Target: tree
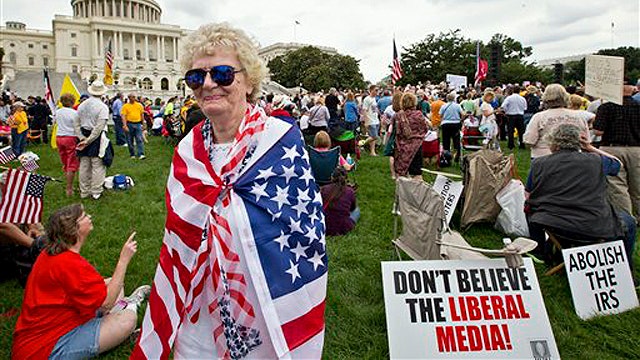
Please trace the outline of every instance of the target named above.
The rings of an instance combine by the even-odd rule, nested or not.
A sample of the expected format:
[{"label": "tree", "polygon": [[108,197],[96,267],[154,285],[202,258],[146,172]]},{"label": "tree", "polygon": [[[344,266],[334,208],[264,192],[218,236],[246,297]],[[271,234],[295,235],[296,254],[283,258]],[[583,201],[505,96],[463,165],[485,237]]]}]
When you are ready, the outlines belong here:
[{"label": "tree", "polygon": [[487,46],[490,47],[495,44],[501,46],[502,50],[501,57],[501,62],[519,61],[523,61],[524,59],[532,54],[532,47],[529,46],[525,47],[518,41],[506,35],[499,33],[495,33],[492,37]]},{"label": "tree", "polygon": [[[466,75],[469,82],[473,82],[476,70],[476,47],[478,42],[462,37],[460,29],[445,31],[438,35],[430,34],[423,40],[406,48],[401,57],[401,64],[405,75],[398,83],[402,84],[423,82],[427,80],[438,82],[443,81],[447,74]],[[513,79],[536,81],[545,78],[548,74],[532,65],[527,63],[523,60],[532,54],[532,47],[523,45],[518,41],[503,34],[498,33],[493,35],[489,43],[485,45],[479,41],[481,58],[486,60],[490,58],[492,46],[497,45],[502,49],[499,60],[502,69],[498,73],[498,82],[517,82]]]},{"label": "tree", "polygon": [[4,49],[3,47],[0,47],[0,79],[2,79],[2,66],[3,58],[5,54]]},{"label": "tree", "polygon": [[410,83],[415,85],[420,81],[424,82],[428,80],[435,82],[445,81],[446,74],[466,75],[468,79],[473,79],[475,72],[475,42],[465,38],[460,34],[462,30],[458,29],[446,32],[442,32],[438,35],[430,34],[423,40],[417,43],[411,45],[407,48],[402,49],[406,51],[401,55],[401,64],[404,75],[398,83],[401,85]]},{"label": "tree", "polygon": [[307,46],[272,59],[268,64],[272,79],[286,87],[294,87],[302,84],[303,87],[312,91],[326,90],[332,87],[341,88],[365,88],[364,78],[359,69],[359,61],[350,56],[337,54],[336,55],[328,54],[313,46]]}]

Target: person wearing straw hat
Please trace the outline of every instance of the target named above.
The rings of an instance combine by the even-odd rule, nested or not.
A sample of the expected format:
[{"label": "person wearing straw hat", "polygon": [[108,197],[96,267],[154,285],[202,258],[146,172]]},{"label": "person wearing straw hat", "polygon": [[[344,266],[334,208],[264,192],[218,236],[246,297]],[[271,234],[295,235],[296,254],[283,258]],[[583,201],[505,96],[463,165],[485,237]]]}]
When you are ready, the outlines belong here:
[{"label": "person wearing straw hat", "polygon": [[96,80],[89,86],[88,91],[91,96],[78,107],[78,117],[74,124],[76,135],[80,140],[76,148],[80,159],[79,177],[80,193],[81,198],[85,198],[91,196],[96,200],[100,198],[103,190],[103,184],[106,173],[106,168],[102,160],[99,156],[101,136],[106,127],[106,123],[109,115],[109,109],[101,100],[101,96],[105,94],[108,89],[102,81]]}]

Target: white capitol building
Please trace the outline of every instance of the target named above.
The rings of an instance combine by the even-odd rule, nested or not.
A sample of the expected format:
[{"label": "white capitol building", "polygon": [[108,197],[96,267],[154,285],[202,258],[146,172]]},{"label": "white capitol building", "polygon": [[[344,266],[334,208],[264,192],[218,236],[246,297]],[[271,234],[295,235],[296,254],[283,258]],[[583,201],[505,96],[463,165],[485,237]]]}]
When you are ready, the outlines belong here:
[{"label": "white capitol building", "polygon": [[[155,0],[70,0],[74,16],[54,15],[52,31],[28,29],[23,22],[7,21],[5,26],[0,27],[0,45],[5,50],[2,63],[3,85],[12,84],[13,88],[25,87],[24,92],[42,88],[42,83],[26,87],[25,82],[33,82],[37,73],[41,74],[44,67],[49,67],[54,92],[60,91],[55,86],[67,72],[71,74],[78,87],[84,89],[87,83],[104,77],[105,49],[110,41],[114,62],[114,91],[137,91],[152,98],[159,97],[166,98],[183,94],[182,76],[178,59],[181,40],[191,32],[176,25],[161,24],[162,9]],[[278,43],[262,49],[260,54],[266,62],[278,55],[306,45],[295,43]],[[324,52],[337,53],[334,48],[320,47]],[[40,90],[33,95],[41,95]],[[23,96],[32,94],[18,94]]]}]

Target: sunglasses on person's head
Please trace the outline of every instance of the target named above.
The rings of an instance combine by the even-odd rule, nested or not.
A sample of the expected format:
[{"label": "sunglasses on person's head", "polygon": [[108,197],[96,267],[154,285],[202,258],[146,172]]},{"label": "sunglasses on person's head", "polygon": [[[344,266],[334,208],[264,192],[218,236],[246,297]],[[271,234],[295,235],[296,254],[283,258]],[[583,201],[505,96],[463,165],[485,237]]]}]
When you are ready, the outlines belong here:
[{"label": "sunglasses on person's head", "polygon": [[212,66],[209,70],[203,69],[192,69],[186,72],[185,77],[185,81],[186,85],[193,90],[200,88],[205,82],[206,75],[208,72],[213,82],[221,86],[229,86],[234,82],[235,74],[244,70],[245,69],[236,70],[234,67],[227,65]]}]

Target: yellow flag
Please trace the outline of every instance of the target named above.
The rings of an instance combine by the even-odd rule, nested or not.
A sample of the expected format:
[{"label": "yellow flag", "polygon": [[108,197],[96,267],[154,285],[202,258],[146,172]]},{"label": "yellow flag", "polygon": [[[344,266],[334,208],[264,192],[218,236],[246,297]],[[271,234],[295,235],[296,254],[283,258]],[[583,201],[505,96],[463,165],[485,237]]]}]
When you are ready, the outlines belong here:
[{"label": "yellow flag", "polygon": [[113,85],[113,76],[112,72],[113,68],[113,60],[114,62],[113,55],[111,45],[111,39],[110,39],[105,49],[105,55],[104,76],[103,83],[106,85]]},{"label": "yellow flag", "polygon": [[[79,102],[80,94],[77,89],[73,82],[68,74],[66,74],[60,91],[59,94],[61,95],[65,93],[71,93],[75,98],[75,104],[76,106]],[[58,107],[62,107],[62,105],[58,100]]]}]

